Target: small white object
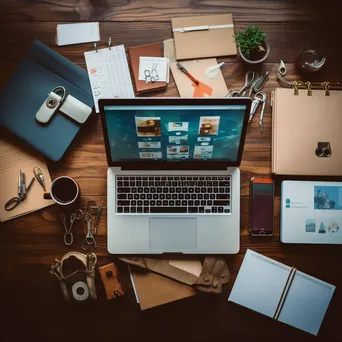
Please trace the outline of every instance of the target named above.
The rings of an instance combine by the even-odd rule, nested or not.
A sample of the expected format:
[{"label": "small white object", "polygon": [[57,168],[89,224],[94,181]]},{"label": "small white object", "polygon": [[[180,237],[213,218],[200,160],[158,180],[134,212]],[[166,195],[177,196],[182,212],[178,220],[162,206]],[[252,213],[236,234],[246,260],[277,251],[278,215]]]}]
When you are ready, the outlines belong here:
[{"label": "small white object", "polygon": [[222,62],[218,64],[207,68],[205,72],[207,77],[210,78],[215,78],[218,74],[220,69],[225,63],[226,62]]},{"label": "small white object", "polygon": [[58,46],[60,46],[76,44],[92,42],[100,41],[100,37],[99,22],[93,23],[85,23],[65,24],[61,24],[57,25],[57,29],[56,42]]},{"label": "small white object", "polygon": [[[168,58],[162,57],[147,57],[141,56],[139,60],[139,75],[138,79],[146,82],[146,73],[155,79],[155,82],[164,82],[169,83],[169,79],[170,69],[169,65],[170,63]],[[150,80],[150,78],[147,79]]]},{"label": "small white object", "polygon": [[[79,282],[74,283],[72,287],[72,293],[74,298],[78,301],[82,301],[86,300],[89,296],[89,291],[88,287],[86,283],[81,281],[77,281]],[[82,289],[83,291],[82,295],[81,293],[80,295],[77,291],[78,289]]]},{"label": "small white object", "polygon": [[116,46],[112,46],[111,49],[107,48],[94,51],[85,52],[85,58],[96,110],[97,114],[99,111],[98,100],[101,98],[112,98],[116,97],[125,98],[135,98],[134,93],[124,45],[120,45]]}]

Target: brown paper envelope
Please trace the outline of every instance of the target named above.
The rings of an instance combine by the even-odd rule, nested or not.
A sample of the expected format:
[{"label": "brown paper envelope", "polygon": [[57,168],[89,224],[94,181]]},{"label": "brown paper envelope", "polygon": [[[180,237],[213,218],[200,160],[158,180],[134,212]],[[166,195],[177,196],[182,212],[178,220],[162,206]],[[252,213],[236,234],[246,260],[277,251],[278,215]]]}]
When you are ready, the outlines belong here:
[{"label": "brown paper envelope", "polygon": [[225,14],[221,15],[214,15],[189,17],[175,18],[171,19],[173,32],[175,43],[176,54],[177,60],[220,56],[237,55],[237,48],[233,38],[234,32],[234,27],[219,28],[200,31],[182,32],[175,32],[175,29],[179,29],[183,28],[201,26],[230,25],[234,24],[232,14]]},{"label": "brown paper envelope", "polygon": [[[299,90],[299,95],[295,96],[293,89],[287,89],[279,88],[274,91],[272,126],[272,173],[286,175],[311,175],[342,176],[342,155],[340,152],[340,148],[342,141],[341,135],[342,119],[341,111],[342,101],[342,91],[330,91],[330,96],[326,96],[324,90],[313,90],[311,96],[307,96],[307,90]],[[315,152],[318,142],[329,142],[331,147],[331,156],[327,158],[316,157]]]},{"label": "brown paper envelope", "polygon": [[[205,70],[209,67],[213,66],[217,64],[217,60],[214,58],[210,58],[208,59],[195,60],[187,61],[182,61],[181,63],[189,73],[199,81],[207,86],[212,89],[212,93],[203,93],[203,97],[223,97],[227,95],[228,91],[225,81],[222,74],[221,69],[215,78],[208,78],[206,75]],[[171,63],[170,65],[172,73],[180,95],[180,97],[198,97],[194,96],[196,88],[195,84],[191,80],[188,76],[183,73],[177,66],[176,63]]]},{"label": "brown paper envelope", "polygon": [[135,266],[130,265],[130,270],[139,301],[141,310],[147,309],[192,296],[196,294],[196,291],[191,287],[168,278]]},{"label": "brown paper envelope", "polygon": [[25,200],[19,204],[16,208],[11,211],[6,211],[4,208],[5,203],[11,198],[17,196],[18,190],[18,179],[20,174],[20,170],[25,173],[27,186],[34,175],[33,168],[37,165],[42,171],[45,179],[46,189],[50,189],[51,181],[50,175],[46,164],[40,159],[31,157],[31,159],[17,164],[17,166],[9,168],[0,172],[0,220],[3,222],[9,220],[54,204],[53,200],[44,200],[43,197],[44,191],[42,187],[35,178]]}]

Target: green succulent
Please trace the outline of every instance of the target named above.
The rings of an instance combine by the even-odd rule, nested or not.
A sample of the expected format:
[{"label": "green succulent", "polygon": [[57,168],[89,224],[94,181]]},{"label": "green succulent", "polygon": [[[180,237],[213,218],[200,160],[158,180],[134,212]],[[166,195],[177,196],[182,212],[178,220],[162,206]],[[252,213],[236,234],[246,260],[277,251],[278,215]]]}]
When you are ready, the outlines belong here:
[{"label": "green succulent", "polygon": [[242,54],[246,57],[248,58],[251,54],[256,48],[259,48],[259,50],[265,51],[263,47],[262,46],[263,41],[265,41],[266,37],[266,35],[260,26],[251,25],[247,27],[244,30],[239,32],[234,36],[233,37],[235,41],[239,46]]}]

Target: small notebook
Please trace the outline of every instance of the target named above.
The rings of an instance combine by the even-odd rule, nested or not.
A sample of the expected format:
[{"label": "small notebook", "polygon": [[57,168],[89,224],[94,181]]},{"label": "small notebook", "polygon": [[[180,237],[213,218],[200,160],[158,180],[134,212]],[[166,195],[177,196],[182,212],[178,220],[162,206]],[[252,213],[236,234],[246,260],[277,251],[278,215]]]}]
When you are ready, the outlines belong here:
[{"label": "small notebook", "polygon": [[150,83],[146,84],[145,80],[139,80],[139,64],[141,56],[150,57],[162,57],[162,55],[159,43],[153,43],[151,44],[141,45],[127,48],[128,53],[130,61],[131,68],[134,80],[136,92],[138,94],[149,91],[153,91],[167,87],[167,82],[158,82]]},{"label": "small notebook", "polygon": [[[342,105],[342,91],[335,90],[326,95],[325,90],[312,90],[312,94],[308,96],[308,91],[304,89],[299,89],[296,96],[293,89],[278,88],[272,94],[271,102],[272,106],[272,173],[280,175],[297,175],[314,176],[318,175],[327,176],[342,176],[342,155],[339,148],[342,144],[342,135],[341,133],[342,121],[341,109]],[[331,155],[327,157],[318,157],[315,152],[320,143],[328,144],[331,150]]]},{"label": "small notebook", "polygon": [[65,24],[61,24],[57,25],[56,42],[58,46],[77,44],[92,42],[96,42],[100,40],[99,22],[92,23],[81,23]]},{"label": "small notebook", "polygon": [[312,334],[317,335],[326,312],[334,292],[335,286],[308,275],[295,269],[257,253],[248,249],[228,300],[236,303],[295,327]]},{"label": "small notebook", "polygon": [[101,49],[84,53],[94,101],[97,114],[99,111],[98,100],[102,98],[107,99],[118,97],[121,98],[134,98],[134,92],[131,79],[124,45],[120,45],[107,48]]}]

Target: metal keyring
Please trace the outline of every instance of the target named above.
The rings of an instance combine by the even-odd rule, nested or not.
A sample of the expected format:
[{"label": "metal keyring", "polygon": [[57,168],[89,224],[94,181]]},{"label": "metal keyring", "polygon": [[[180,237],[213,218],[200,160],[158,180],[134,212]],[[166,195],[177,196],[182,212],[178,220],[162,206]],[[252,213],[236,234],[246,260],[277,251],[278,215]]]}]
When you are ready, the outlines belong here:
[{"label": "metal keyring", "polygon": [[62,91],[63,93],[62,97],[61,95],[61,101],[60,99],[61,104],[65,99],[66,95],[66,89],[62,86],[58,86],[56,87],[51,91],[57,94],[58,95],[59,95],[58,92]]},{"label": "metal keyring", "polygon": [[76,220],[80,220],[84,217],[84,213],[83,210],[79,209],[75,212],[76,218]]}]

